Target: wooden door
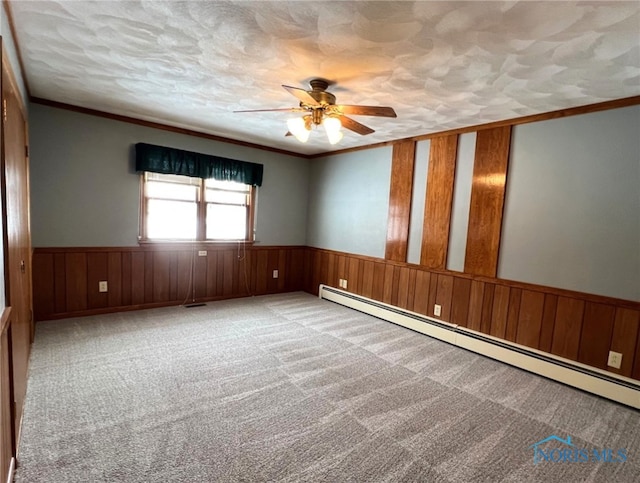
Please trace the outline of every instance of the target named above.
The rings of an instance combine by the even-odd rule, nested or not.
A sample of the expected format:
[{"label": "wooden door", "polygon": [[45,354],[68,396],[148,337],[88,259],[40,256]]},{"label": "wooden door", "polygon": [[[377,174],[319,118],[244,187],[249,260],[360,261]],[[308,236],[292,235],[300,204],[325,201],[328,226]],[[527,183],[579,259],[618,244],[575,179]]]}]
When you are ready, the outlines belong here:
[{"label": "wooden door", "polygon": [[30,346],[33,334],[31,278],[31,246],[29,216],[29,173],[28,166],[26,125],[23,106],[12,74],[3,57],[2,68],[2,99],[3,103],[2,128],[2,152],[4,164],[3,190],[4,194],[5,258],[6,304],[11,307],[11,359],[13,380],[15,439],[19,441],[20,424],[27,382],[27,374]]},{"label": "wooden door", "polygon": [[11,382],[10,340],[11,308],[5,308],[0,319],[0,431],[0,476],[3,481],[7,481],[11,470],[12,462],[15,452],[12,409],[13,396]]}]

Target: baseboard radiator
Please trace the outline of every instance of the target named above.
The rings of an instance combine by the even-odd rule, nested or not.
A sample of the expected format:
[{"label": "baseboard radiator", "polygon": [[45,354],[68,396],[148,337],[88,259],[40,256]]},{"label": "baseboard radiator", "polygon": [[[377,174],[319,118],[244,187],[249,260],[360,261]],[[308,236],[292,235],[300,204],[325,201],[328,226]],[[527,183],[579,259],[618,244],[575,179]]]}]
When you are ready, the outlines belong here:
[{"label": "baseboard radiator", "polygon": [[435,319],[325,285],[320,285],[319,297],[399,325],[437,339],[545,377],[618,402],[635,408],[640,409],[640,383],[629,378],[613,374],[573,361],[500,339],[453,324]]}]

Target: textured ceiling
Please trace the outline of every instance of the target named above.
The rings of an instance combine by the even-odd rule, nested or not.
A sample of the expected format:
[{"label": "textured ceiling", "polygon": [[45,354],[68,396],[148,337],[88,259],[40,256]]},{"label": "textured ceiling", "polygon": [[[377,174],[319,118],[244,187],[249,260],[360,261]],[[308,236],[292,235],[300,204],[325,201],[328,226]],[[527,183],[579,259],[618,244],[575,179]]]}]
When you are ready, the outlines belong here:
[{"label": "textured ceiling", "polygon": [[[31,96],[143,119],[306,154],[326,152],[620,98],[640,95],[640,2],[543,2],[521,1],[491,2],[448,2],[228,1],[22,1],[9,2]],[[313,133],[307,145],[285,136],[288,113],[232,113],[236,110],[295,107],[298,101],[283,89],[281,84],[307,88],[309,79],[320,76],[335,83],[328,89],[336,95],[338,103],[394,106],[399,118],[353,117],[377,131],[364,137],[348,131],[339,145],[330,146],[322,130]]]}]

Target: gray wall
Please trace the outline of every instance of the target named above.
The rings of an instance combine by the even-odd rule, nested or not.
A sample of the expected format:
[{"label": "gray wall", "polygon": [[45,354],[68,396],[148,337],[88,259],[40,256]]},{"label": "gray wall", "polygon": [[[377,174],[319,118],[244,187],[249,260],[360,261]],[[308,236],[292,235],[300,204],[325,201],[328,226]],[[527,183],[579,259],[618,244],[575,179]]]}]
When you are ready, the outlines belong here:
[{"label": "gray wall", "polygon": [[259,188],[256,219],[256,240],[263,245],[304,245],[306,240],[307,191],[309,176],[309,160],[205,139],[40,105],[32,103],[30,111],[32,243],[34,247],[83,246],[137,246],[139,206],[139,176],[134,171],[134,143],[144,142],[265,164],[263,186]]},{"label": "gray wall", "polygon": [[[632,300],[640,299],[640,106],[514,126],[506,196],[498,276],[507,279]],[[320,158],[311,162],[308,240],[310,246],[384,258],[392,148],[385,147]],[[461,135],[459,142],[447,268],[451,270],[463,271],[476,135],[470,133]],[[427,143],[418,144],[412,212],[409,261],[419,261],[419,234],[422,228],[419,219],[424,209],[426,166],[423,158]]]},{"label": "gray wall", "polygon": [[465,257],[472,183],[474,162],[475,156],[476,132],[460,134],[458,143],[456,167],[450,229],[450,238],[447,256],[447,270],[463,272]]},{"label": "gray wall", "polygon": [[425,140],[416,143],[416,147],[413,185],[408,244],[407,253],[407,262],[416,264],[420,264],[424,218],[425,202],[427,189],[429,156],[430,156],[430,140]]},{"label": "gray wall", "polygon": [[640,106],[625,108],[517,126],[513,130],[511,158],[509,167],[498,277],[640,301]]},{"label": "gray wall", "polygon": [[[306,245],[376,257],[384,257],[387,225],[392,148],[388,146],[307,160],[201,139],[32,104],[30,120],[32,153],[31,157],[33,246],[135,246],[138,232],[139,177],[132,172],[132,145],[140,141],[265,163],[265,182],[258,195],[257,240],[267,245]],[[640,301],[640,143],[639,138],[640,106],[522,125],[514,127],[498,277],[508,279]],[[454,198],[448,268],[462,271],[475,135],[461,135]],[[417,241],[424,201],[422,181],[418,179],[414,195],[410,258],[418,260]],[[428,143],[419,143],[416,172],[426,180],[426,164],[421,161]]]},{"label": "gray wall", "polygon": [[384,257],[386,239],[392,151],[390,146],[319,158],[311,160],[310,177],[307,242],[309,246],[377,257]]}]

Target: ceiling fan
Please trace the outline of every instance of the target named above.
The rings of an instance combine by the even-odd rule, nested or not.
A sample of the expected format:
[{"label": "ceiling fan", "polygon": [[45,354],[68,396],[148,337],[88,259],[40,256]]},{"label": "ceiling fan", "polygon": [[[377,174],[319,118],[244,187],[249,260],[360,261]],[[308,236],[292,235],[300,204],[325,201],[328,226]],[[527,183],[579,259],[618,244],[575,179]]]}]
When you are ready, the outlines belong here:
[{"label": "ceiling fan", "polygon": [[323,125],[326,131],[331,144],[336,144],[342,138],[341,127],[348,129],[361,135],[372,134],[374,130],[346,116],[346,114],[397,118],[394,108],[381,106],[344,105],[335,104],[336,99],[334,95],[326,90],[330,83],[323,79],[317,78],[310,81],[311,90],[306,90],[299,88],[283,85],[282,87],[299,100],[299,107],[277,109],[243,110],[233,112],[300,112],[305,113],[302,117],[292,118],[287,121],[289,131],[286,135],[292,135],[302,142],[307,142],[312,126]]}]

